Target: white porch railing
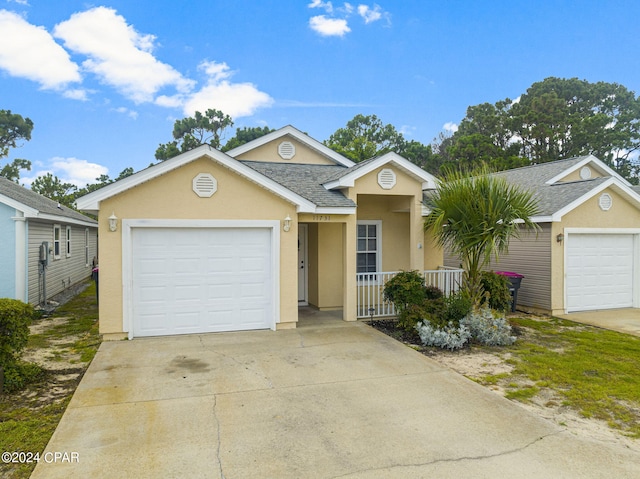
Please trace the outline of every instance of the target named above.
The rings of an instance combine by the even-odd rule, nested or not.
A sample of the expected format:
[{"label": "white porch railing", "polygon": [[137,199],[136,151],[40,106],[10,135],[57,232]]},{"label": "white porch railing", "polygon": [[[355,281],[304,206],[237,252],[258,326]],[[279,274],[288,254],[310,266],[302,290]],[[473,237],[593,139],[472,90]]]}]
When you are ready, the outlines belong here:
[{"label": "white porch railing", "polygon": [[[395,276],[399,272],[381,272],[377,273],[357,273],[357,317],[362,318],[395,316],[395,309],[393,303],[384,300],[383,295],[384,286],[388,280]],[[422,272],[425,279],[425,284],[438,287],[447,296],[455,293],[459,290],[462,283],[462,275],[464,270],[445,267],[441,267],[437,270],[427,270]]]}]

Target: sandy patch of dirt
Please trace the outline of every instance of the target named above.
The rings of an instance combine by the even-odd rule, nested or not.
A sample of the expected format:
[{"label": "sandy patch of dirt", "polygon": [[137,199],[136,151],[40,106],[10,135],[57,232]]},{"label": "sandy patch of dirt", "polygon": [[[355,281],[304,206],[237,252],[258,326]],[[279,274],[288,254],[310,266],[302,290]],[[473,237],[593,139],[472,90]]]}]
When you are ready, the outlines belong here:
[{"label": "sandy patch of dirt", "polygon": [[[20,394],[24,399],[28,399],[42,406],[47,405],[71,395],[75,390],[88,365],[82,362],[80,354],[73,351],[70,345],[81,338],[81,335],[67,335],[63,338],[48,338],[49,345],[45,348],[26,348],[21,356],[24,361],[37,364],[47,371],[46,379],[39,385],[29,388]],[[63,324],[71,319],[67,317],[57,317],[53,318],[43,318],[34,322],[30,327],[30,335],[42,334],[52,327]]]}]

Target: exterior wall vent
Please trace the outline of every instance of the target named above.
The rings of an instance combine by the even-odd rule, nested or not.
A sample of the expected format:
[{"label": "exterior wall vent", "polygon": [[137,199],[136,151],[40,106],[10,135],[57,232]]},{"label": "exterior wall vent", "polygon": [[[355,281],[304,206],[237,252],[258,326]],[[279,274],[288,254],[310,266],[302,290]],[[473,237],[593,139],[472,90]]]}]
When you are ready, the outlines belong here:
[{"label": "exterior wall vent", "polygon": [[396,175],[394,171],[390,169],[386,168],[378,172],[378,183],[380,187],[387,190],[391,189],[395,186],[396,182]]},{"label": "exterior wall vent", "polygon": [[286,160],[290,160],[295,156],[296,152],[295,145],[288,141],[282,141],[278,146],[278,153],[280,157]]},{"label": "exterior wall vent", "polygon": [[206,173],[202,173],[194,177],[192,184],[193,190],[198,196],[204,198],[208,198],[212,196],[217,190],[217,180],[210,174]]},{"label": "exterior wall vent", "polygon": [[608,211],[611,208],[612,204],[612,198],[608,193],[604,193],[600,196],[599,200],[599,204],[600,208],[604,211]]},{"label": "exterior wall vent", "polygon": [[584,180],[590,179],[592,175],[591,169],[587,166],[583,166],[581,169],[579,174],[581,179]]}]

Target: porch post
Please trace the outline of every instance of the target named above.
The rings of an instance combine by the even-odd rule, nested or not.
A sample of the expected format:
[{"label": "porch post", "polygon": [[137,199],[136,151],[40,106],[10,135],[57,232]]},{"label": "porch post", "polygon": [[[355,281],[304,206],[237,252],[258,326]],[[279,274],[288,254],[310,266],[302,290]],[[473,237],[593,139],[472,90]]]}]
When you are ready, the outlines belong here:
[{"label": "porch post", "polygon": [[343,226],[343,320],[348,321],[355,321],[357,318],[357,285],[356,276],[357,272],[356,265],[356,215],[348,215]]},{"label": "porch post", "polygon": [[410,209],[410,232],[409,237],[410,265],[410,269],[422,272],[424,269],[424,244],[425,238],[423,226],[421,195],[419,198],[413,197]]}]

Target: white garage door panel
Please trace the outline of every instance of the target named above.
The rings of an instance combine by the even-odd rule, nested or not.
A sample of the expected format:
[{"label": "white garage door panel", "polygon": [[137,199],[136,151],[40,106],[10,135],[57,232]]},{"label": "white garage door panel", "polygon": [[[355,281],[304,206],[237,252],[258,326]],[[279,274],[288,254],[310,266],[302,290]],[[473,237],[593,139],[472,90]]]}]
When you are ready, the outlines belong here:
[{"label": "white garage door panel", "polygon": [[134,228],[132,232],[133,252],[132,272],[133,330],[134,336],[147,336],[271,328],[273,321],[273,274],[271,266],[271,230],[266,228]]},{"label": "white garage door panel", "polygon": [[615,234],[569,234],[567,248],[567,311],[577,311],[633,307],[634,248],[634,242],[633,235]]}]

